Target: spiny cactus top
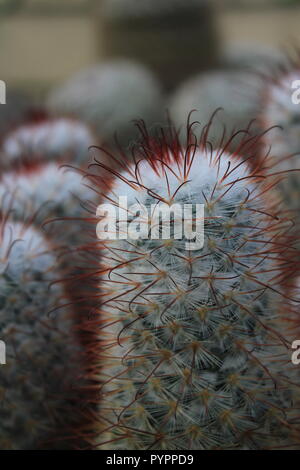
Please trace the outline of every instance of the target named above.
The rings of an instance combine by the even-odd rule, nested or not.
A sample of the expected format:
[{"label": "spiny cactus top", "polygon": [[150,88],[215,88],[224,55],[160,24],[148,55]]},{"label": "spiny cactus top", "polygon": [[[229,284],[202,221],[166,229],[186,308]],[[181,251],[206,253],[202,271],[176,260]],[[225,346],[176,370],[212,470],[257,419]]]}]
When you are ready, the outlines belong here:
[{"label": "spiny cactus top", "polygon": [[133,137],[131,121],[140,117],[151,125],[158,117],[161,100],[160,86],[154,76],[145,67],[126,60],[118,60],[91,67],[79,73],[50,93],[48,100],[48,108],[55,113],[70,113],[84,120],[93,126],[102,139],[114,142],[115,134],[121,140],[125,139],[127,145]]},{"label": "spiny cactus top", "polygon": [[87,126],[80,122],[72,119],[64,118],[59,118],[55,119],[44,119],[39,122],[26,124],[22,125],[12,132],[8,134],[3,143],[2,151],[5,155],[3,165],[13,167],[19,162],[27,161],[31,163],[35,161],[57,161],[70,162],[76,164],[82,164],[88,159],[88,147],[96,144],[96,140]]},{"label": "spiny cactus top", "polygon": [[[17,220],[24,220],[24,214],[30,214],[32,221],[35,225],[40,227],[46,220],[64,218],[73,218],[82,217],[85,212],[83,206],[88,205],[93,196],[91,192],[86,186],[81,175],[70,168],[60,168],[55,162],[43,164],[34,164],[30,166],[25,166],[19,171],[10,171],[2,174],[0,181],[0,196],[2,199],[2,210],[12,210],[11,217]],[[70,243],[70,237],[79,236],[78,228],[79,220],[78,223],[69,224],[67,232],[63,224],[59,222],[47,225],[45,229],[51,233],[55,239],[65,243]],[[12,201],[9,196],[13,196]]]},{"label": "spiny cactus top", "polygon": [[38,231],[23,224],[7,222],[6,216],[1,219],[0,268],[0,323],[1,339],[6,345],[6,364],[0,366],[0,449],[32,449],[42,445],[43,440],[61,432],[72,421],[67,399],[72,396],[66,389],[72,385],[72,375],[71,368],[75,369],[74,377],[78,371],[74,366],[78,361],[75,343],[72,339],[72,318],[69,309],[62,308],[48,317],[48,313],[55,307],[66,302],[64,291],[61,285],[55,285],[50,289],[48,284],[63,276],[57,272],[55,258],[48,243]]},{"label": "spiny cactus top", "polygon": [[218,71],[207,73],[192,79],[183,84],[171,98],[170,107],[171,116],[178,127],[185,121],[188,114],[193,108],[196,111],[192,118],[199,121],[202,125],[208,122],[216,108],[222,108],[222,110],[214,120],[210,135],[210,139],[214,146],[218,146],[220,140],[224,131],[225,124],[228,138],[234,130],[239,130],[248,126],[250,121],[256,118],[258,115],[260,103],[261,81],[259,77],[252,72],[240,71]]},{"label": "spiny cactus top", "polygon": [[[248,161],[251,156],[245,141],[240,149],[242,158],[227,152],[228,145],[217,151],[212,151],[205,128],[199,142],[190,130],[186,147],[181,146],[176,135],[153,142],[145,133],[143,142],[135,154],[136,164],[120,173],[115,172],[111,191],[103,193],[105,202],[117,207],[120,196],[127,196],[128,211],[122,199],[120,214],[116,216],[117,227],[121,226],[127,211],[129,226],[127,237],[123,223],[120,238],[113,239],[113,216],[107,207],[99,212],[99,247],[102,251],[102,266],[92,274],[93,281],[98,274],[99,304],[95,305],[94,329],[99,327],[99,340],[94,342],[95,360],[92,368],[93,376],[98,367],[100,381],[98,429],[99,434],[95,441],[101,449],[252,449],[294,445],[288,412],[293,402],[292,392],[299,393],[299,384],[293,382],[289,350],[276,310],[276,303],[281,297],[281,282],[291,268],[292,258],[287,255],[288,251],[297,252],[287,234],[290,224],[279,212],[276,206],[277,201],[264,177],[248,168]],[[182,214],[170,216],[171,232],[164,240],[162,235],[167,218],[158,223],[153,211],[161,204],[168,208],[174,204],[191,208],[187,224],[204,223],[204,245],[190,247],[187,232],[177,239],[174,235],[176,223],[182,221]],[[196,204],[204,204],[204,217],[197,213]],[[154,219],[158,231],[154,237],[150,229]]]}]

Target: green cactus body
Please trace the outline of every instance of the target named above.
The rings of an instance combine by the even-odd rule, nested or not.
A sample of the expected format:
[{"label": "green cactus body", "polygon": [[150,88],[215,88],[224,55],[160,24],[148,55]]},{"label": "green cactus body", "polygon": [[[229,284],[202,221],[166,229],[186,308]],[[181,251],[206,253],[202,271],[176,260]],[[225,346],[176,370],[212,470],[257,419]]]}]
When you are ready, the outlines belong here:
[{"label": "green cactus body", "polygon": [[61,277],[56,268],[56,260],[47,241],[33,228],[17,223],[9,223],[4,216],[1,223],[0,274],[0,320],[1,340],[6,344],[6,364],[0,365],[0,449],[34,449],[46,446],[45,441],[50,438],[57,437],[71,425],[74,415],[70,410],[71,391],[79,366],[78,349],[72,336],[72,315],[69,308],[62,308],[48,315],[52,309],[67,302],[62,285],[55,284],[49,289],[49,283]]},{"label": "green cactus body", "polygon": [[[128,207],[139,202],[148,209],[149,218],[138,215],[139,226],[149,227],[153,207],[159,203],[184,205],[204,204],[204,246],[200,249],[186,250],[187,238],[152,239],[129,236],[125,239],[98,241],[102,253],[102,263],[99,287],[102,300],[98,310],[101,321],[93,371],[100,370],[99,434],[96,441],[100,449],[252,449],[294,445],[289,424],[285,422],[285,412],[291,405],[291,366],[285,338],[277,324],[276,302],[282,297],[279,292],[280,280],[291,267],[286,259],[287,242],[282,239],[290,224],[277,212],[276,200],[259,174],[250,171],[246,161],[223,150],[213,152],[203,136],[197,145],[192,137],[184,150],[177,141],[169,146],[163,138],[158,144],[147,139],[140,148],[136,164],[114,178],[111,191],[104,199],[118,206],[118,196],[128,196]],[[98,234],[100,239],[108,236],[103,225]],[[129,209],[129,220],[135,217]],[[107,217],[99,222],[110,223]]]}]

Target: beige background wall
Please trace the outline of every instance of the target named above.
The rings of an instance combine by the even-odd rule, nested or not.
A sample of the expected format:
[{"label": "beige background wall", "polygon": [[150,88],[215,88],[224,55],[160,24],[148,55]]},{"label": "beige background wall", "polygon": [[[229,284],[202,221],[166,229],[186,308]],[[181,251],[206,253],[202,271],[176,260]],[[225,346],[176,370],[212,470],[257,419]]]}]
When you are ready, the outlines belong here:
[{"label": "beige background wall", "polygon": [[[101,28],[101,18],[82,12],[72,16],[42,15],[20,14],[0,17],[0,50],[1,78],[7,81],[8,85],[21,87],[37,94],[41,93],[54,83],[63,79],[86,65],[91,64],[101,59],[101,46],[99,38],[99,28]],[[259,42],[274,46],[284,46],[293,41],[300,41],[300,8],[289,9],[236,11],[225,9],[219,10],[217,16],[218,28],[224,41],[250,41]]]}]

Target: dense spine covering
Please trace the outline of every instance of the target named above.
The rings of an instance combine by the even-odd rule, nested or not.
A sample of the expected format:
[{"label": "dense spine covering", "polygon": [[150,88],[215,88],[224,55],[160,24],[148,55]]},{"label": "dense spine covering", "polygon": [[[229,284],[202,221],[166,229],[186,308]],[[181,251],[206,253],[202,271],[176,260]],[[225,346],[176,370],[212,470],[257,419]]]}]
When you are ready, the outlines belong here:
[{"label": "dense spine covering", "polygon": [[80,165],[86,161],[88,153],[88,148],[97,142],[90,129],[83,123],[74,119],[60,117],[56,118],[46,118],[46,117],[34,122],[24,123],[8,134],[3,141],[2,149],[3,159],[2,165],[7,168],[17,168],[18,164],[22,165],[26,162],[29,164],[33,162],[44,162],[55,161]]},{"label": "dense spine covering", "polygon": [[[8,210],[10,206],[12,210],[11,217],[15,220],[24,221],[24,214],[31,214],[32,221],[38,228],[42,227],[55,244],[62,244],[72,246],[75,240],[82,236],[80,229],[80,218],[86,214],[86,208],[92,205],[92,193],[84,182],[80,170],[76,171],[72,168],[62,168],[54,162],[42,164],[34,163],[29,166],[20,167],[18,171],[12,171],[4,172],[0,178],[0,196],[3,200],[1,209]],[[68,218],[70,222],[67,228],[59,219]],[[10,201],[9,195],[14,197]]]},{"label": "dense spine covering", "polygon": [[[205,241],[202,250],[186,251],[184,239],[150,239],[100,240],[92,246],[102,255],[101,267],[90,267],[88,274],[96,288],[93,318],[87,321],[86,329],[96,335],[88,350],[93,352],[90,368],[91,377],[100,381],[99,414],[96,423],[96,445],[101,449],[250,449],[286,447],[297,447],[295,436],[297,426],[289,412],[299,394],[299,388],[290,359],[289,340],[285,335],[278,306],[280,299],[288,299],[282,288],[284,280],[294,269],[295,240],[289,235],[290,221],[279,211],[277,198],[272,191],[272,182],[248,166],[253,154],[255,139],[246,137],[235,154],[228,153],[228,141],[220,150],[212,151],[208,138],[209,126],[205,127],[198,141],[189,126],[187,145],[182,147],[175,131],[171,130],[168,140],[163,131],[161,140],[153,141],[143,128],[143,141],[135,153],[135,164],[119,173],[100,163],[102,178],[95,173],[88,175],[96,185],[102,180],[104,201],[118,206],[118,196],[128,196],[128,206],[139,202],[149,209],[152,204],[205,204]],[[107,189],[108,174],[114,175],[111,190]]]},{"label": "dense spine covering", "polygon": [[74,327],[71,309],[64,307],[53,310],[68,302],[62,283],[49,285],[64,275],[57,270],[56,259],[49,244],[39,232],[28,224],[9,222],[6,215],[1,216],[0,271],[0,296],[1,308],[0,317],[1,339],[6,345],[6,364],[0,367],[0,445],[1,449],[15,449],[20,450],[42,448],[49,446],[46,441],[58,437],[60,433],[69,431],[69,427],[76,421],[70,407],[75,395],[71,390],[75,383],[76,376],[80,371],[79,348],[74,338]]}]

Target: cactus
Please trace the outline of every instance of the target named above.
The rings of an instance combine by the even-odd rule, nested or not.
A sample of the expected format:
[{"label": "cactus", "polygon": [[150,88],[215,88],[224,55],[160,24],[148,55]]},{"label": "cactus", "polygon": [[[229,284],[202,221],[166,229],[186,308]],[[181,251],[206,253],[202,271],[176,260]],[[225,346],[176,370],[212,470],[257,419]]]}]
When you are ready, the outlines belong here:
[{"label": "cactus", "polygon": [[[288,236],[289,222],[278,210],[276,198],[267,180],[247,165],[251,156],[247,139],[240,146],[241,158],[229,153],[227,144],[220,150],[211,151],[207,126],[198,140],[189,128],[186,146],[180,144],[177,133],[172,130],[167,138],[165,129],[160,139],[152,140],[143,128],[143,140],[135,152],[136,164],[119,173],[114,170],[110,191],[103,190],[103,201],[118,206],[118,196],[128,196],[128,207],[139,202],[146,208],[149,218],[128,209],[128,220],[137,222],[145,236],[141,238],[128,235],[127,239],[106,239],[112,219],[98,212],[99,229],[97,250],[101,250],[102,259],[101,268],[96,268],[91,276],[101,300],[94,308],[95,317],[90,321],[89,330],[99,332],[93,343],[95,356],[90,366],[92,377],[98,369],[100,399],[96,443],[99,449],[157,450],[210,449],[255,449],[297,446],[293,439],[292,424],[286,421],[285,413],[293,404],[292,388],[297,390],[291,366],[287,340],[280,325],[280,315],[276,311],[278,300],[286,296],[281,289],[281,282],[293,268],[294,240]],[[202,249],[186,249],[187,237],[162,239],[147,238],[153,219],[153,209],[158,203],[188,205],[204,204],[204,245]],[[111,172],[108,166],[100,164],[103,181],[106,185]],[[123,205],[116,227],[123,221],[126,210]],[[173,234],[176,217],[170,219]],[[99,184],[94,172],[90,177]],[[193,223],[197,216],[193,208]]]},{"label": "cactus", "polygon": [[299,67],[294,66],[292,66],[280,73],[274,78],[268,80],[264,93],[264,102],[261,117],[262,125],[266,128],[273,128],[264,136],[264,152],[269,151],[272,158],[270,161],[270,171],[274,173],[282,171],[287,172],[288,178],[285,177],[278,187],[280,191],[287,208],[294,211],[298,218],[299,224],[300,194],[300,170],[300,149],[300,107],[298,102],[293,102],[293,94],[297,93],[297,89],[292,88],[294,82],[300,79]]},{"label": "cactus", "polygon": [[[261,79],[254,72],[238,71],[218,71],[204,74],[189,81],[182,85],[172,97],[170,103],[170,113],[173,120],[177,126],[184,122],[191,109],[197,110],[192,118],[199,121],[202,125],[208,122],[215,109],[219,107],[223,109],[213,121],[213,126],[210,133],[210,139],[213,145],[217,147],[221,139],[226,123],[227,136],[228,138],[234,130],[239,130],[248,127],[250,121],[254,119],[258,116],[259,112],[261,88]],[[239,139],[235,139],[231,144],[232,151],[237,147]],[[257,134],[258,126],[253,125],[252,128],[252,135]]]},{"label": "cactus", "polygon": [[73,321],[71,312],[66,306],[49,315],[51,309],[67,302],[62,284],[56,284],[49,288],[49,283],[58,280],[62,275],[57,272],[55,257],[49,244],[40,233],[28,224],[8,222],[6,215],[1,215],[0,272],[0,292],[1,310],[0,315],[1,339],[6,345],[6,364],[0,366],[0,448],[21,450],[46,447],[46,441],[74,424],[74,413],[70,407],[74,397],[71,388],[80,369],[79,350],[72,332]]},{"label": "cactus", "polygon": [[[46,232],[53,242],[58,245],[63,243],[70,246],[83,235],[80,231],[80,221],[69,223],[67,231],[65,225],[60,222],[54,223],[54,220],[63,218],[76,219],[84,216],[86,208],[92,205],[92,195],[90,189],[85,185],[80,173],[70,168],[60,168],[55,162],[42,164],[37,163],[30,166],[24,166],[17,171],[4,172],[0,178],[0,195],[3,199],[2,210],[7,210],[12,209],[11,217],[15,220],[24,221],[24,214],[31,214],[33,223],[40,228],[47,220],[47,224],[43,226]],[[3,197],[8,194],[14,197],[11,203],[9,197]]]},{"label": "cactus", "polygon": [[99,14],[102,23],[101,34],[101,42],[104,46],[103,53],[108,59],[118,57],[127,57],[149,66],[159,76],[160,80],[168,90],[175,88],[179,83],[198,72],[216,66],[219,43],[213,8],[209,1],[205,0],[115,0],[103,0]]},{"label": "cactus", "polygon": [[135,138],[130,121],[139,117],[143,119],[151,126],[159,117],[161,101],[161,94],[160,87],[152,73],[142,66],[126,60],[120,60],[105,63],[91,67],[79,73],[50,93],[47,102],[48,109],[53,113],[65,113],[76,116],[93,126],[99,137],[110,144],[114,144],[116,131],[119,139],[126,145]]},{"label": "cactus", "polygon": [[86,160],[88,152],[88,148],[96,143],[96,139],[86,125],[78,121],[66,118],[46,119],[39,120],[41,121],[21,125],[12,132],[7,135],[3,142],[2,148],[3,156],[3,166],[15,169],[17,164],[23,165],[25,161],[31,164],[34,162],[45,162],[49,161],[68,162],[80,165]]}]

